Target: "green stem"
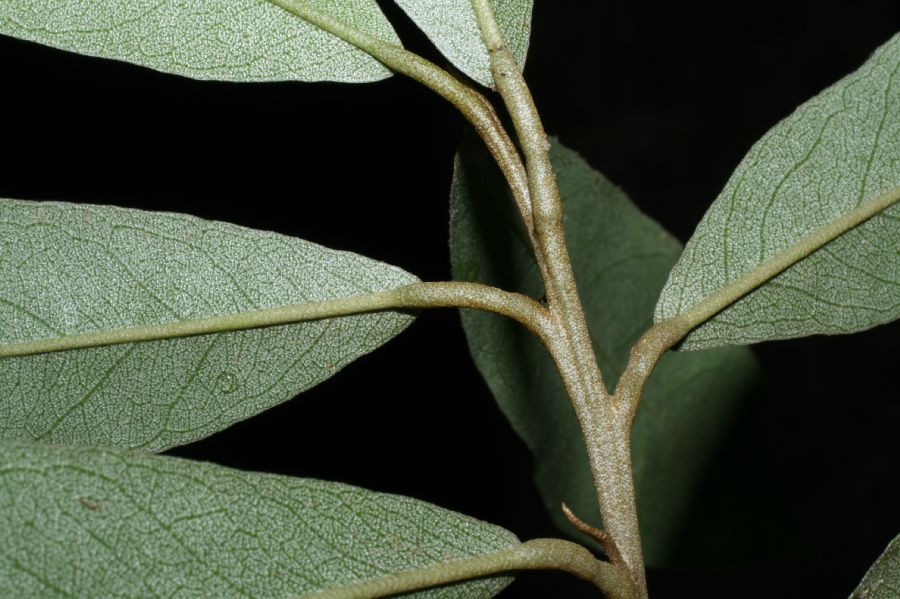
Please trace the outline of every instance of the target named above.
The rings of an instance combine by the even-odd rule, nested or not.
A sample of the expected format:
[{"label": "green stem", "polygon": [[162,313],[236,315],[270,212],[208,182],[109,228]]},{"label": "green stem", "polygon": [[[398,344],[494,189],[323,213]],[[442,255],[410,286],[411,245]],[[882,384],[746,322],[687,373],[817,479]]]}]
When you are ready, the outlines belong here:
[{"label": "green stem", "polygon": [[587,364],[581,359],[576,366],[585,385],[599,397],[605,394],[601,376],[595,360],[589,334],[578,294],[564,235],[562,221],[562,206],[552,165],[549,158],[549,143],[534,102],[521,74],[520,67],[504,44],[488,0],[473,0],[473,5],[492,59],[492,70],[497,87],[508,108],[524,152],[534,220],[537,258],[547,275],[545,282],[548,304],[561,321],[562,331],[566,334],[573,349],[587,359]]},{"label": "green stem", "polygon": [[549,308],[556,321],[558,333],[548,346],[575,408],[584,436],[604,527],[635,584],[640,597],[647,595],[631,468],[630,429],[626,413],[616,401],[607,394],[596,359],[577,289],[565,240],[562,221],[562,206],[549,154],[549,143],[534,102],[517,63],[504,42],[489,0],[471,0],[491,58],[494,80],[508,109],[523,148],[532,202],[536,259],[542,267]]},{"label": "green stem", "polygon": [[472,125],[483,140],[506,178],[530,235],[533,230],[530,199],[526,173],[517,150],[502,125],[492,105],[483,95],[431,62],[411,52],[352,27],[328,14],[313,8],[310,3],[302,0],[268,0],[274,4],[368,53],[394,71],[409,77],[431,89],[454,105]]},{"label": "green stem", "polygon": [[567,338],[572,350],[587,358],[587,363],[580,359],[576,365],[581,382],[598,397],[605,394],[599,369],[596,364],[586,323],[578,294],[562,227],[562,206],[552,165],[548,155],[549,143],[532,98],[513,56],[505,46],[488,0],[473,0],[473,4],[492,58],[492,70],[497,87],[508,108],[525,154],[529,189],[531,193],[536,243],[537,258],[546,273],[545,284],[548,302],[552,312],[560,319],[561,331]]},{"label": "green stem", "polygon": [[593,584],[608,595],[625,599],[636,599],[637,595],[629,578],[617,568],[594,558],[585,548],[572,542],[555,539],[536,539],[505,550],[472,558],[441,563],[425,568],[403,572],[346,586],[305,595],[301,599],[368,599],[390,596],[431,587],[523,570],[556,569],[572,574]]},{"label": "green stem", "polygon": [[682,313],[658,323],[645,332],[633,348],[628,364],[620,379],[615,396],[627,406],[632,420],[637,409],[645,382],[663,353],[682,340],[688,333],[752,291],[845,233],[860,225],[900,201],[900,186],[896,186],[818,228],[770,258],[760,263],[750,271],[728,283]]},{"label": "green stem", "polygon": [[676,344],[687,333],[684,329],[680,318],[675,318],[656,324],[643,334],[631,349],[629,360],[625,369],[619,379],[615,393],[618,403],[626,407],[628,416],[627,425],[630,431],[643,391],[644,385],[651,374],[659,360],[665,352]]},{"label": "green stem", "polygon": [[389,290],[348,297],[273,308],[235,314],[92,332],[26,342],[0,344],[0,359],[5,358],[136,342],[143,342],[199,335],[276,326],[311,320],[388,310],[448,307],[463,307],[494,312],[517,320],[541,338],[545,338],[550,327],[545,308],[531,298],[484,285],[459,282],[434,282],[430,283],[417,283]]},{"label": "green stem", "polygon": [[578,378],[578,370],[572,365],[583,358],[573,352],[565,336],[561,334],[549,336],[549,342],[545,342],[573,402],[585,443],[606,539],[603,544],[610,561],[626,568],[635,585],[640,599],[646,599],[647,595],[632,470],[630,414],[623,409],[623,404],[606,395],[591,395]]}]

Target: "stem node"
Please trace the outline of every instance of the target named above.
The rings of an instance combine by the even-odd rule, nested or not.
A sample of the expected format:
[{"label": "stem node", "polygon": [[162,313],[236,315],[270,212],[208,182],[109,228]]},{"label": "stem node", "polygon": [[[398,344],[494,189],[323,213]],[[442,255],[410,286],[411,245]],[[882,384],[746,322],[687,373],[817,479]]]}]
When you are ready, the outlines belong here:
[{"label": "stem node", "polygon": [[646,599],[647,593],[631,471],[630,426],[607,393],[597,362],[578,293],[563,230],[562,205],[549,153],[549,142],[530,92],[521,74],[521,69],[505,45],[489,0],[471,0],[486,46],[497,50],[490,53],[495,82],[509,113],[522,147],[533,214],[535,255],[543,277],[550,314],[558,322],[547,346],[561,374],[582,429],[606,534],[614,541],[624,571],[628,573],[639,598]]},{"label": "stem node", "polygon": [[566,503],[562,501],[561,508],[565,517],[581,532],[594,539],[600,543],[611,563],[616,564],[621,564],[621,556],[613,538],[604,531],[588,524],[575,515]]}]

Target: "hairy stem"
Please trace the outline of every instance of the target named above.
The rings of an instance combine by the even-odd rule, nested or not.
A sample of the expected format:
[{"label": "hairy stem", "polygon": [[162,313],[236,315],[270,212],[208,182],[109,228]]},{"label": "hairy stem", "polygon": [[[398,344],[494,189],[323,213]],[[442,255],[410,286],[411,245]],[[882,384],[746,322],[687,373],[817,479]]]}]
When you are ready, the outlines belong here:
[{"label": "hairy stem", "polygon": [[413,284],[389,290],[337,299],[312,302],[235,314],[100,331],[25,342],[0,344],[0,359],[5,358],[136,342],[144,342],[215,333],[268,327],[341,316],[387,310],[450,307],[463,307],[494,312],[517,320],[541,338],[545,338],[550,327],[545,308],[531,298],[484,285],[459,282],[430,282]]},{"label": "hairy stem", "polygon": [[637,599],[633,584],[619,569],[596,559],[583,547],[572,542],[555,539],[536,539],[505,550],[472,558],[440,563],[430,567],[400,573],[303,596],[303,599],[369,599],[389,596],[446,584],[484,577],[525,570],[556,569],[572,574],[593,584],[606,594],[624,599]]},{"label": "hairy stem", "polygon": [[337,19],[312,7],[307,0],[268,0],[274,4],[368,53],[392,70],[409,77],[422,84],[450,102],[473,126],[488,148],[506,178],[530,235],[534,233],[526,172],[516,148],[499,119],[492,105],[484,96],[433,63],[411,52],[352,27]]},{"label": "hairy stem", "polygon": [[521,69],[506,46],[493,13],[490,0],[471,0],[490,55],[494,80],[513,121],[525,156],[529,190],[531,194],[536,258],[542,267],[549,309],[557,325],[557,333],[548,345],[571,398],[583,432],[606,534],[610,537],[621,562],[633,579],[640,597],[647,595],[631,468],[630,433],[627,413],[607,394],[596,359],[577,289],[565,240],[562,221],[562,206],[552,165],[549,156],[549,143],[531,94],[522,76]]}]

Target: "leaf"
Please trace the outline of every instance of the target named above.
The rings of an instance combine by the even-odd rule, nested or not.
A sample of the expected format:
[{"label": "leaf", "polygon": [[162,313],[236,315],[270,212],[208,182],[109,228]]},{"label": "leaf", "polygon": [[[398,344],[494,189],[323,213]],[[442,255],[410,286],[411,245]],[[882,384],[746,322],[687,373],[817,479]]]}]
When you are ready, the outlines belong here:
[{"label": "leaf", "polygon": [[[764,136],[748,153],[699,225],[660,296],[655,316],[657,322],[683,312],[704,298],[816,230],[900,184],[900,34],[884,45],[858,70],[803,105]],[[848,333],[866,329],[900,317],[900,206],[895,205],[839,237],[742,298],[694,330],[685,340],[681,349],[697,349],[811,335]]]},{"label": "leaf", "polygon": [[[110,207],[0,200],[0,343],[30,341],[83,333],[222,315],[354,295],[403,285],[417,280],[400,269],[347,252],[334,251],[305,241],[177,214],[153,213]],[[197,440],[280,403],[332,376],[352,360],[380,346],[407,326],[413,317],[393,312],[381,312],[274,327],[0,359],[0,438],[158,450]]]},{"label": "leaf", "polygon": [[[701,500],[699,490],[708,486],[709,462],[732,433],[759,366],[745,347],[688,354],[667,353],[648,382],[635,425],[633,443],[635,476],[642,537],[648,562],[656,565],[709,557],[721,551],[715,543],[701,548],[692,556],[679,555],[678,548],[708,527],[709,539],[721,528],[768,526],[747,506],[763,500],[747,481],[737,485],[726,497],[718,486],[709,491],[732,509],[686,533],[680,526]],[[631,345],[650,326],[655,298],[681,248],[672,236],[634,207],[625,195],[571,151],[555,141],[550,148],[564,203],[566,235],[594,346],[608,385],[614,385],[626,362]],[[557,372],[542,345],[514,322],[481,312],[463,311],[463,321],[473,358],[504,413],[535,456],[535,478],[547,507],[558,526],[574,535],[574,528],[561,516],[560,503],[565,500],[579,517],[598,527],[596,498],[580,429]],[[485,152],[471,140],[461,145],[452,187],[451,250],[454,278],[473,280],[540,297],[543,292],[537,267],[501,176]],[[722,468],[731,474],[734,463]],[[728,520],[738,513],[740,521]]]},{"label": "leaf", "polygon": [[889,544],[882,554],[869,569],[863,579],[850,597],[850,599],[900,599],[900,535],[897,535]]},{"label": "leaf", "polygon": [[[289,597],[446,561],[505,549],[519,542],[513,534],[501,528],[411,498],[374,492],[338,483],[238,471],[215,465],[125,451],[0,443],[0,528],[5,532],[0,557],[0,595],[7,597],[168,597],[175,596],[242,597]],[[434,597],[491,597],[511,582],[507,576],[473,581],[416,595]]]},{"label": "leaf", "polygon": [[400,44],[396,34],[374,0],[190,0],[3,0],[0,4],[0,33],[83,54],[121,60],[161,71],[199,79],[238,81],[319,81],[366,82],[387,78],[391,72],[364,52],[277,6],[309,5],[388,42]]},{"label": "leaf", "polygon": [[[451,63],[468,76],[485,86],[494,87],[490,66],[490,58],[470,0],[396,0],[397,3],[422,30]],[[533,0],[492,0],[493,7],[496,19],[506,42],[520,66],[524,66],[529,43]]]}]

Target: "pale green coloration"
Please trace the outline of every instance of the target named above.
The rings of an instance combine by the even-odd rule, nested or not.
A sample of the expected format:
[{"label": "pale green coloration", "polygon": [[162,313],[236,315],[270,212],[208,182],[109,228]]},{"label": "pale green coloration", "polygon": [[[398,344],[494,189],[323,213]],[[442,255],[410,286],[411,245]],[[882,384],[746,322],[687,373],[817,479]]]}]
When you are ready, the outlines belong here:
[{"label": "pale green coloration", "polygon": [[[350,296],[402,286],[417,279],[397,268],[355,254],[331,250],[306,241],[178,214],[152,213],[109,207],[2,200],[0,204],[0,343],[32,341],[82,333],[172,322]],[[0,438],[157,450],[197,440],[280,403],[330,377],[352,360],[374,349],[404,329],[413,317],[395,312],[381,312],[267,328],[0,359]]]},{"label": "pale green coloration", "polygon": [[889,543],[889,544],[883,553],[870,568],[849,599],[900,599],[900,534]]},{"label": "pale green coloration", "polygon": [[[881,47],[864,66],[808,102],[766,134],[749,152],[696,230],[661,294],[655,315],[658,322],[685,312],[703,299],[809,235],[900,184],[900,34]],[[840,236],[718,313],[687,336],[682,349],[697,349],[819,334],[851,333],[893,320],[900,316],[900,206],[894,205]]]},{"label": "pale green coloration", "polygon": [[[343,484],[232,470],[214,465],[124,451],[1,443],[0,448],[0,530],[5,531],[0,556],[0,597],[168,597],[177,596],[234,597],[290,597],[444,562],[503,550],[519,544],[515,536],[502,528],[410,498],[373,492]],[[507,585],[511,578],[498,576],[419,593],[416,597],[453,598],[491,597]]]},{"label": "pale green coloration", "polygon": [[[708,352],[665,355],[649,382],[634,428],[635,481],[643,541],[648,561],[654,565],[708,557],[701,551],[692,556],[676,555],[676,550],[695,536],[731,523],[707,522],[688,532],[681,529],[711,457],[729,431],[758,368],[750,352],[742,347]],[[595,350],[607,381],[614,385],[627,361],[630,347],[651,323],[654,302],[667,274],[682,249],[676,239],[636,209],[626,196],[569,150],[554,141],[550,150],[564,203],[566,235]],[[576,533],[560,512],[560,502],[566,501],[580,518],[599,527],[596,496],[579,425],[554,366],[542,345],[515,323],[491,315],[464,310],[463,321],[472,354],[500,406],[536,458],[536,481],[551,515],[567,532]],[[476,143],[464,143],[458,157],[452,190],[451,253],[455,279],[478,281],[539,297],[543,292],[525,228],[516,225],[512,202],[495,166]],[[755,517],[741,516],[757,523]]]},{"label": "pale green coloration", "polygon": [[445,307],[466,307],[498,313],[517,320],[541,337],[547,336],[549,323],[542,306],[531,298],[475,283],[451,282],[420,282],[385,290],[338,298],[195,319],[172,321],[160,324],[110,329],[23,342],[0,343],[0,359],[139,342],[143,342],[269,327],[379,311]]},{"label": "pale green coloration", "polygon": [[[426,34],[435,45],[455,67],[482,85],[494,87],[490,58],[471,4],[471,0],[396,0],[396,2]],[[493,7],[499,26],[510,49],[520,67],[524,66],[530,37],[533,0],[494,0]]]},{"label": "pale green coloration", "polygon": [[365,52],[286,11],[276,4],[309,6],[387,42],[400,44],[396,34],[374,0],[189,0],[0,0],[0,33],[83,54],[121,60],[158,70],[199,79],[238,81],[274,81],[278,80],[364,82],[379,80],[389,76],[390,71]]},{"label": "pale green coloration", "polygon": [[578,577],[595,585],[605,596],[620,599],[636,599],[637,595],[633,583],[621,569],[608,562],[598,560],[582,545],[559,539],[533,539],[507,549],[470,558],[451,561],[424,568],[404,572],[303,596],[303,599],[371,599],[379,597],[395,596],[409,591],[502,573],[544,569],[555,569]]}]

